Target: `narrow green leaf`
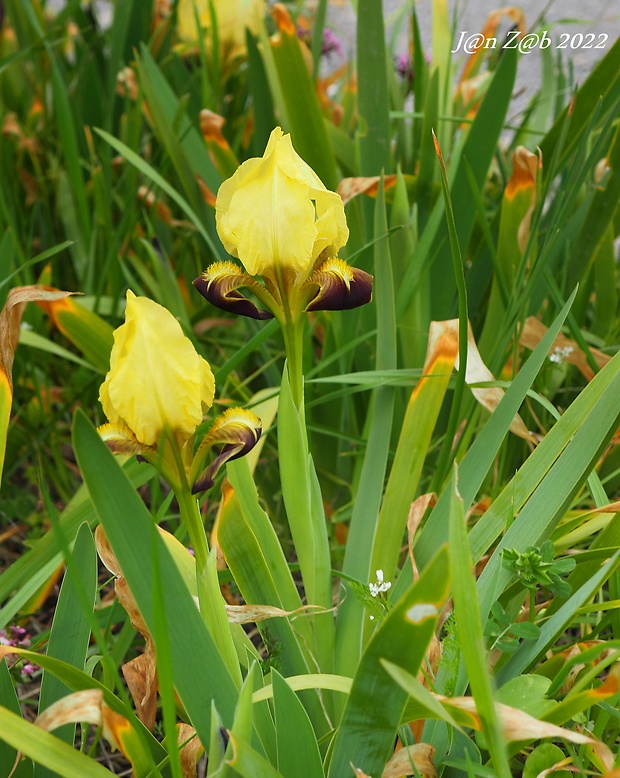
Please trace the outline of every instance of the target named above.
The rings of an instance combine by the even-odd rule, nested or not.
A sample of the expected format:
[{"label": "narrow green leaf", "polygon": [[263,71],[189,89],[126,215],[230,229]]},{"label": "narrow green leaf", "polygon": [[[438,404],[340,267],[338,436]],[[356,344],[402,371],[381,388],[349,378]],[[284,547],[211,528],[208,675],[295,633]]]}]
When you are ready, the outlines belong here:
[{"label": "narrow green leaf", "polygon": [[409,699],[402,722],[407,723],[417,719],[433,718],[445,721],[458,729],[458,724],[432,693],[418,679],[395,664],[386,660],[382,660],[382,665],[394,680],[409,695]]},{"label": "narrow green leaf", "polygon": [[551,159],[554,149],[560,140],[565,122],[569,119],[571,131],[565,141],[558,164],[560,168],[565,165],[566,160],[582,140],[582,133],[589,123],[592,115],[603,96],[602,110],[606,112],[617,99],[620,89],[619,67],[620,61],[620,39],[618,39],[597,64],[577,92],[573,100],[562,112],[540,145],[544,159]]},{"label": "narrow green leaf", "polygon": [[324,774],[318,744],[309,718],[301,703],[288,684],[277,671],[272,669],[271,676],[272,680],[277,744],[278,768],[285,778],[323,778]]},{"label": "narrow green leaf", "polygon": [[204,585],[208,593],[205,603],[201,596],[201,607],[205,608],[203,615],[208,628],[213,637],[223,661],[226,665],[235,684],[240,689],[242,681],[241,671],[226,612],[225,603],[220,590],[217,567],[217,550],[214,546],[210,551],[206,569],[204,574],[206,579]]},{"label": "narrow green leaf", "polygon": [[[355,580],[366,582],[370,580],[373,548],[382,497],[391,437],[394,402],[393,388],[385,386],[376,389],[371,400],[368,419],[369,429],[367,444],[351,519],[342,572]],[[381,371],[393,370],[397,367],[396,344],[396,317],[394,303],[394,286],[383,185],[378,190],[375,206],[374,245],[375,295],[377,307],[376,370]],[[363,609],[350,590],[339,607],[337,625],[336,671],[344,675],[352,675],[355,671],[362,651]]]},{"label": "narrow green leaf", "polygon": [[383,3],[376,0],[357,0],[357,91],[360,128],[358,136],[359,171],[362,176],[377,175],[391,170],[390,159],[389,94],[387,80],[387,58],[385,42],[385,31],[383,11]]},{"label": "narrow green leaf", "polygon": [[231,734],[232,756],[227,762],[241,778],[257,778],[258,775],[262,778],[285,778],[273,766],[244,740],[238,739]]},{"label": "narrow green leaf", "polygon": [[313,169],[329,190],[336,190],[338,178],[333,151],[330,145],[317,94],[306,64],[295,28],[286,10],[281,7],[275,15],[279,31],[278,39],[271,43],[272,54],[286,111],[288,124],[296,151]]},{"label": "narrow green leaf", "polygon": [[[542,365],[567,315],[574,298],[573,293],[545,336],[516,376],[497,409],[490,417],[463,459],[459,467],[461,488],[460,492],[465,504],[469,506],[475,498],[500,449],[512,421]],[[416,560],[422,567],[441,543],[447,541],[448,510],[450,490],[449,485],[444,491],[421,533],[415,548]],[[487,528],[485,520],[479,530],[479,523],[472,532],[472,553],[475,560],[488,548],[504,526],[504,518],[499,527],[499,516],[496,516],[498,524],[483,542],[478,540],[478,533]],[[558,456],[563,445],[549,455],[551,463]],[[405,580],[399,585],[407,586],[408,568],[404,569]],[[539,446],[535,453],[544,452],[548,447]],[[507,490],[505,499],[511,499]],[[496,500],[491,509],[497,504]]]},{"label": "narrow green leaf", "polygon": [[[302,605],[274,529],[258,502],[258,497],[245,458],[226,464],[235,491],[226,502],[218,528],[218,539],[236,583],[248,604],[270,605],[294,611]],[[286,675],[307,674],[314,663],[310,649],[311,635],[307,618],[301,617],[292,625],[288,619],[278,618],[264,620],[258,625],[269,653],[269,658]],[[317,731],[325,732],[325,716],[317,695],[305,695],[304,703]]]},{"label": "narrow green leaf", "polygon": [[[468,172],[470,168],[477,186],[481,189],[488,173],[503,126],[512,95],[516,73],[517,50],[505,50],[491,83],[467,135],[459,161],[458,167],[453,176],[450,189],[454,207],[454,217],[460,246],[465,251],[472,233],[476,216],[476,204],[474,198],[461,195],[469,191]],[[450,245],[444,231],[434,235],[433,243],[440,243],[438,255],[431,268],[431,287],[433,291],[432,319],[450,318],[455,299],[456,285],[446,281],[451,277],[452,257]]]},{"label": "narrow green leaf", "polygon": [[473,566],[469,546],[463,501],[458,493],[458,482],[455,471],[455,484],[450,503],[450,560],[452,572],[452,590],[459,646],[463,657],[473,695],[482,724],[482,729],[491,758],[493,768],[498,776],[510,778],[511,773],[501,727],[495,707],[481,620],[475,580],[472,570]]},{"label": "narrow green leaf", "polygon": [[248,84],[253,103],[254,113],[253,151],[255,156],[262,156],[268,142],[271,131],[277,124],[274,113],[273,100],[263,62],[255,39],[247,28],[246,36],[248,55]]},{"label": "narrow green leaf", "polygon": [[[153,520],[116,461],[86,417],[78,411],[74,421],[74,447],[83,477],[98,515],[147,626],[153,634],[153,606],[150,582],[153,575],[153,559],[144,550],[150,548]],[[206,701],[214,699],[226,722],[231,721],[238,693],[232,680],[181,576],[162,539],[157,535],[166,619],[171,635],[171,651],[175,688],[202,742],[208,742],[210,729],[210,708]],[[186,639],[187,633],[192,635],[192,642]]]},{"label": "narrow green leaf", "polygon": [[57,737],[28,722],[0,705],[0,738],[14,748],[19,750],[27,756],[64,778],[109,778],[114,774],[88,756],[69,746]]},{"label": "narrow green leaf", "polygon": [[[0,600],[7,601],[0,612],[0,625],[4,626],[14,617],[21,607],[50,576],[63,560],[61,552],[62,544],[56,532],[51,531],[45,534],[33,547],[17,559],[0,577]],[[83,485],[78,490],[61,515],[59,521],[65,537],[75,537],[79,526],[86,521],[92,530],[99,523],[86,489]],[[125,463],[123,470],[135,489],[152,479],[155,471],[148,465],[131,460]],[[17,591],[14,596],[10,597],[12,591]]]},{"label": "narrow green leaf", "polygon": [[158,172],[125,144],[100,128],[95,128],[95,132],[99,135],[131,164],[167,194],[179,206],[192,222],[213,252],[214,256],[220,256],[213,239],[194,210],[180,193],[169,184]]},{"label": "narrow green leaf", "polygon": [[[82,524],[77,533],[71,559],[61,587],[54,614],[47,650],[48,655],[64,661],[80,669],[84,669],[91,631],[89,618],[83,613],[83,607],[87,601],[93,611],[97,584],[97,565],[95,548],[93,538],[87,524]],[[62,681],[44,671],[41,684],[39,703],[39,714],[71,691]],[[74,743],[75,725],[68,725],[57,732],[56,736],[70,745]],[[35,771],[35,778],[51,778],[52,774],[47,768],[37,767]]]},{"label": "narrow green leaf", "polygon": [[[16,693],[6,661],[0,661],[0,705],[7,709],[16,715],[21,716],[20,704]],[[12,747],[7,743],[0,739],[0,778],[8,778],[15,763],[17,755],[17,749]],[[32,776],[32,767],[29,772]]]},{"label": "narrow green leaf", "polygon": [[[330,612],[332,605],[331,559],[326,521],[314,466],[308,451],[307,436],[303,414],[296,407],[290,387],[288,365],[286,364],[283,372],[278,411],[278,450],[282,491],[287,517],[300,567],[308,604],[318,605]],[[309,616],[313,636],[312,649],[322,671],[330,672],[333,653],[333,617],[329,615]]]},{"label": "narrow green leaf", "polygon": [[[79,217],[80,229],[80,241],[83,249],[89,246],[91,230],[90,215],[88,205],[89,199],[87,195],[82,168],[80,161],[80,154],[76,124],[76,111],[71,106],[64,81],[59,68],[52,55],[52,92],[55,114],[55,122],[62,151],[67,167],[73,199]],[[51,53],[51,48],[47,50]]]},{"label": "narrow green leaf", "polygon": [[356,673],[334,742],[328,778],[340,778],[348,773],[351,763],[369,775],[380,776],[392,752],[397,729],[401,722],[408,695],[391,677],[380,662],[386,660],[399,665],[413,676],[417,673],[433,634],[441,608],[447,596],[450,584],[448,551],[444,546],[416,581],[395,604],[375,632],[364,653]]}]

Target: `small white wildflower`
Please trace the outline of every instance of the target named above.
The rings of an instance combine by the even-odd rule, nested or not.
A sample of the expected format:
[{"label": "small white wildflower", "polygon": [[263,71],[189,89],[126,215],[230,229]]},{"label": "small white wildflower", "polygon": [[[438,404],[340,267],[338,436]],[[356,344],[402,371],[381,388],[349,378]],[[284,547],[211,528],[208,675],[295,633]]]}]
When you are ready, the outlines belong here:
[{"label": "small white wildflower", "polygon": [[549,357],[550,361],[556,364],[561,364],[563,360],[572,354],[575,349],[571,346],[567,346],[565,347],[555,347],[553,353]]},{"label": "small white wildflower", "polygon": [[372,597],[377,597],[381,593],[388,591],[391,587],[391,582],[384,581],[384,576],[383,572],[380,568],[376,573],[377,583],[369,583],[369,589]]}]

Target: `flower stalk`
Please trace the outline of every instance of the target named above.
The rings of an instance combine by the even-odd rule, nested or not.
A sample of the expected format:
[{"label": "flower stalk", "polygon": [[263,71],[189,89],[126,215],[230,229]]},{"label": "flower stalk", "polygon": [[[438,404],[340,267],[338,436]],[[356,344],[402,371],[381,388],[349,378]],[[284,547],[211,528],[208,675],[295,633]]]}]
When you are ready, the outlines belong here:
[{"label": "flower stalk", "polygon": [[212,487],[218,470],[225,462],[247,454],[260,439],[262,422],[252,412],[238,408],[229,409],[217,417],[208,433],[200,440],[196,439],[198,427],[214,400],[215,384],[210,366],[196,351],[169,310],[146,298],[138,297],[128,290],[125,323],[115,331],[109,371],[100,390],[100,399],[109,423],[98,428],[100,435],[114,453],[139,456],[155,467],[172,489],[178,501],[181,519],[186,527],[195,555],[197,567],[197,583],[199,594],[209,555],[209,545],[196,494]]}]

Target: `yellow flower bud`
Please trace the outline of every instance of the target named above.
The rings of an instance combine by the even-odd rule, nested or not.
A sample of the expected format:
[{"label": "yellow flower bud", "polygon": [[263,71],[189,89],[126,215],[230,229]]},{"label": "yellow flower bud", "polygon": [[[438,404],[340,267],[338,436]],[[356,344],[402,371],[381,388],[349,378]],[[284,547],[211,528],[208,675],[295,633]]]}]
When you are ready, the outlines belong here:
[{"label": "yellow flower bud", "polygon": [[273,130],[263,157],[249,159],[240,166],[233,176],[223,183],[218,192],[216,204],[216,223],[218,232],[227,251],[240,259],[249,275],[261,275],[274,280],[292,270],[298,282],[302,282],[314,271],[317,258],[325,259],[335,256],[340,248],[347,242],[349,233],[342,200],[337,193],[329,191],[314,172],[294,150],[289,136],[278,127]]},{"label": "yellow flower bud", "polygon": [[[264,17],[266,8],[264,0],[212,0],[217,22],[218,41],[222,62],[227,63],[238,57],[243,57],[246,53],[246,28],[256,35]],[[196,21],[196,14],[201,28],[203,30],[205,43],[209,52],[213,34],[211,13],[209,0],[180,0],[177,13],[177,31],[180,39],[186,43],[197,44],[199,37]]]},{"label": "yellow flower bud", "polygon": [[138,297],[128,290],[125,323],[115,330],[110,362],[110,369],[100,390],[100,399],[105,415],[112,424],[128,428],[143,446],[156,446],[164,431],[172,433],[180,444],[191,437],[202,420],[203,414],[213,403],[215,384],[209,363],[199,356],[190,340],[185,336],[179,323],[167,309],[147,298]]}]

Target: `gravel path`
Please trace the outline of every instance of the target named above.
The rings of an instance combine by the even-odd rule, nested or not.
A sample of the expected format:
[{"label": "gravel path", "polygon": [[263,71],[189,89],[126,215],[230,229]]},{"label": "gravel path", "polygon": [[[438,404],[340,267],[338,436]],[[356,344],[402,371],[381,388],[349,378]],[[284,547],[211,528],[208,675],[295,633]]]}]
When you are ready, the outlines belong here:
[{"label": "gravel path", "polygon": [[[616,0],[552,0],[546,3],[539,0],[526,0],[515,4],[524,11],[528,29],[547,30],[552,41],[551,46],[566,59],[570,57],[573,63],[574,81],[583,82],[596,60],[605,53],[620,35],[620,3]],[[503,5],[502,0],[447,0],[455,34],[453,38],[455,47],[463,30],[468,36],[481,32],[488,13]],[[520,58],[513,109],[517,112],[525,107],[535,92],[540,80],[541,64],[540,49],[536,48]],[[341,39],[348,56],[352,56],[355,45],[355,15],[351,4],[343,0],[335,0],[330,4],[328,23]],[[394,37],[392,48],[396,55],[407,51],[407,26],[404,16],[411,0],[382,0],[389,38]],[[425,48],[430,50],[432,22],[432,0],[421,0],[416,7]],[[583,44],[591,43],[593,48],[570,48],[570,43],[579,44],[578,34],[584,35]],[[459,73],[466,57],[461,50],[454,55]],[[563,41],[567,48],[560,50],[555,48]],[[501,30],[505,32],[510,25],[506,22]],[[605,48],[595,49],[594,46],[603,44]],[[595,38],[586,37],[590,32]]]}]

